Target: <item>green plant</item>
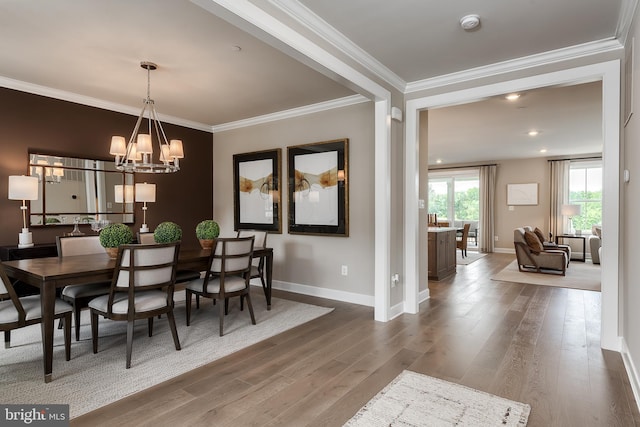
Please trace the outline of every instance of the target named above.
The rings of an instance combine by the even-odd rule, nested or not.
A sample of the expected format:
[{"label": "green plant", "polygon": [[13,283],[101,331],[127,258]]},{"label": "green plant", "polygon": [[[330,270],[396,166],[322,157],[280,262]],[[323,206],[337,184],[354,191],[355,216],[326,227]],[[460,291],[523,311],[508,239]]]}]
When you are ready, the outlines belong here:
[{"label": "green plant", "polygon": [[217,238],[219,236],[220,230],[218,223],[213,220],[204,220],[197,224],[196,229],[196,237],[199,239],[208,240]]},{"label": "green plant", "polygon": [[154,239],[156,243],[169,243],[181,240],[182,236],[182,231],[181,227],[177,224],[173,222],[167,221],[159,224],[156,228],[154,232]]},{"label": "green plant", "polygon": [[108,225],[100,231],[99,239],[102,246],[108,248],[116,248],[121,245],[131,243],[133,239],[133,234],[130,228],[124,224],[120,223],[114,223]]}]

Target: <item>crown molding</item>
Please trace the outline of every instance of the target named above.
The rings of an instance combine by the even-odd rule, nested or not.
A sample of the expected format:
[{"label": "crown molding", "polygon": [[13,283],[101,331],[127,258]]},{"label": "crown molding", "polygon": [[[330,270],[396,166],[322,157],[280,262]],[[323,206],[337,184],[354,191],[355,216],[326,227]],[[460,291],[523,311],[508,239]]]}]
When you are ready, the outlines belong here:
[{"label": "crown molding", "polygon": [[287,14],[299,23],[312,31],[325,41],[338,49],[350,58],[399,91],[403,93],[406,89],[407,82],[344,35],[297,0],[270,0],[271,3]]},{"label": "crown molding", "polygon": [[623,0],[619,17],[618,25],[616,31],[616,38],[622,42],[625,46],[627,44],[627,40],[637,6],[639,0]]},{"label": "crown molding", "polygon": [[440,76],[408,83],[404,94],[408,94],[416,92],[463,82],[527,69],[598,54],[615,51],[623,48],[621,44],[617,39],[612,38],[559,49],[516,59],[496,63],[463,71]]},{"label": "crown molding", "polygon": [[[140,113],[142,106],[136,107],[110,102],[99,99],[35,84],[0,76],[0,87],[3,87],[33,94],[61,100],[112,111],[138,116]],[[208,132],[212,132],[212,127],[209,125],[172,116],[159,114],[159,119],[164,123],[169,123],[185,127]]]},{"label": "crown molding", "polygon": [[362,95],[354,95],[346,97],[296,108],[290,109],[255,117],[222,124],[213,126],[212,129],[214,133],[252,126],[301,116],[329,110],[358,104],[371,101]]}]

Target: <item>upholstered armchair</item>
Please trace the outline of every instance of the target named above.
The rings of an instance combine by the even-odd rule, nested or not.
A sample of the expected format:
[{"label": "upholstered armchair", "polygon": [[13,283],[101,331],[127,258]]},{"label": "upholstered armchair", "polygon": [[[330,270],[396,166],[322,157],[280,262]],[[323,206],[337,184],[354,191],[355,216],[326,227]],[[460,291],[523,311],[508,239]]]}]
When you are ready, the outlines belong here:
[{"label": "upholstered armchair", "polygon": [[[567,255],[567,267],[571,259],[572,251],[571,246],[564,244],[558,244],[550,240],[546,240],[543,232],[537,227],[534,229],[529,226],[523,226],[524,230],[532,232],[536,234],[543,246],[544,250],[560,250],[564,251]],[[549,235],[551,236],[551,232]]]},{"label": "upholstered armchair", "polygon": [[516,228],[514,231],[514,244],[519,270],[525,272],[533,272],[565,275],[568,259],[566,252],[562,250],[545,250],[537,235],[531,231],[527,231],[523,228]]},{"label": "upholstered armchair", "polygon": [[600,254],[601,246],[602,230],[601,226],[594,225],[592,228],[592,233],[593,235],[589,237],[589,244],[591,256],[593,264],[600,264]]}]

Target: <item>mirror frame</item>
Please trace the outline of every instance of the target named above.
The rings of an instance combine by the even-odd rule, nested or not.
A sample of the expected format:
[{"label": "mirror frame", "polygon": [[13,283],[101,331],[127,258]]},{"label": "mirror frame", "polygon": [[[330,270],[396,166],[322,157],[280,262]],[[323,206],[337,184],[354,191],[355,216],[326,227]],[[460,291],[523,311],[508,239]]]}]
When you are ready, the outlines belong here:
[{"label": "mirror frame", "polygon": [[[121,203],[115,201],[115,185],[129,185],[133,188],[135,180],[134,173],[116,170],[114,159],[92,159],[69,155],[52,153],[39,150],[35,151],[29,150],[28,175],[39,177],[39,199],[29,203],[30,227],[40,227],[94,223],[99,220],[108,219],[112,222],[119,222],[127,224],[135,224],[135,205],[132,191],[130,201],[125,200]],[[57,207],[47,203],[47,198],[52,197],[53,189],[64,188],[70,194],[63,194],[64,198],[69,195],[74,201],[77,197],[86,202],[95,197],[95,206],[84,209],[69,207],[69,209],[60,208],[60,196],[56,198]],[[69,186],[63,187],[65,183],[71,184],[84,182],[84,187],[79,191],[68,190]],[[100,176],[100,171],[106,175]],[[76,185],[76,190],[80,188]]]}]

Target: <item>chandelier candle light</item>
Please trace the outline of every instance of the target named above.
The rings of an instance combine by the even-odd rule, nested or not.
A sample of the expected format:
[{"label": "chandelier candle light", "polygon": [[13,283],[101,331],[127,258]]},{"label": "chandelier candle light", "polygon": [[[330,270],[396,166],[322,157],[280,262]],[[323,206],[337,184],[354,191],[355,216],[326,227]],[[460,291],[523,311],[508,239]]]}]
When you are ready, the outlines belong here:
[{"label": "chandelier candle light", "polygon": [[22,200],[22,206],[19,208],[22,210],[23,222],[23,226],[22,231],[19,235],[19,241],[18,248],[25,248],[34,246],[32,239],[32,234],[27,227],[26,218],[26,210],[27,212],[26,200],[38,200],[38,178],[34,176],[9,176],[8,187],[8,198],[11,200]]},{"label": "chandelier candle light", "polygon": [[[154,105],[154,101],[150,97],[150,71],[157,69],[157,65],[151,62],[144,61],[139,65],[147,71],[147,96],[140,114],[128,143],[125,143],[125,138],[121,136],[113,136],[111,140],[110,154],[115,156],[116,168],[122,171],[148,173],[171,173],[179,170],[179,159],[184,157],[182,141],[175,139],[168,141]],[[158,162],[154,164],[153,155],[153,137],[154,133],[158,148]],[[139,133],[145,114],[148,122],[147,133]]]}]

